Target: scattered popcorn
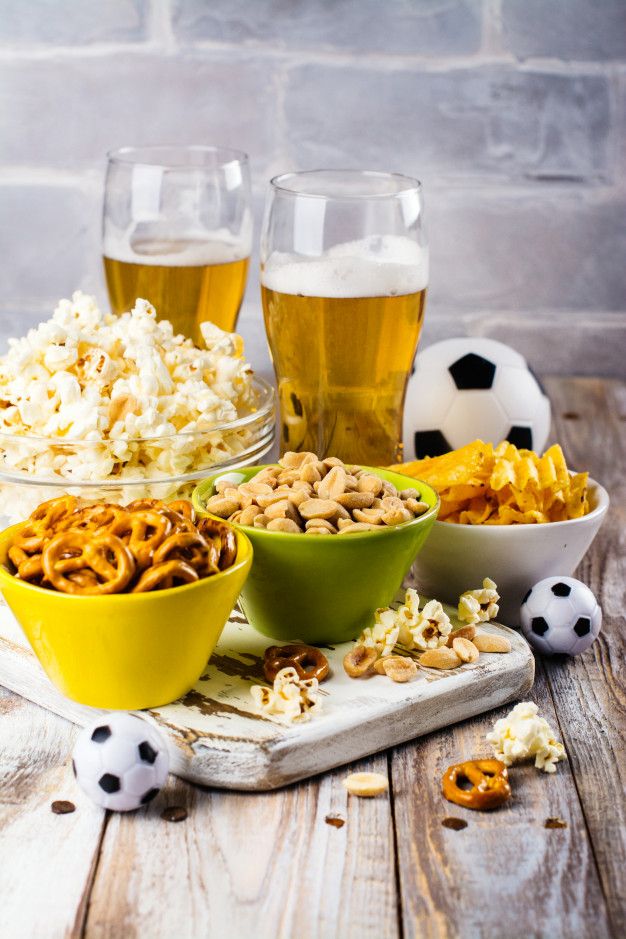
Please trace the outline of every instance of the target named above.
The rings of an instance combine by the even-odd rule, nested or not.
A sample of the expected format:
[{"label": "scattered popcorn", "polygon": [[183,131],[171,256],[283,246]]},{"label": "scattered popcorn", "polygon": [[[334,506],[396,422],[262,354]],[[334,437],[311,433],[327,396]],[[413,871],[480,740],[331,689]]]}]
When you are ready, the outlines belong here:
[{"label": "scattered popcorn", "polygon": [[458,617],[461,622],[472,624],[490,621],[497,616],[499,609],[498,602],[500,598],[498,593],[496,584],[488,578],[484,578],[482,589],[467,591],[460,596],[458,606]]},{"label": "scattered popcorn", "polygon": [[[253,404],[252,373],[243,356],[243,343],[238,335],[226,333],[210,322],[200,325],[206,348],[199,349],[181,335],[174,335],[171,323],[157,320],[155,310],[147,301],[138,299],[133,310],[120,316],[99,311],[94,298],[77,291],[70,300],[61,300],[51,319],[30,330],[24,338],[9,340],[9,351],[0,358],[0,431],[23,439],[2,445],[3,467],[45,478],[57,476],[82,481],[102,480],[109,477],[178,476],[193,469],[200,456],[205,465],[246,448],[234,432],[227,438],[211,429],[237,417]],[[51,447],[49,438],[59,439],[59,448]],[[84,446],[71,448],[78,440]]]},{"label": "scattered popcorn", "polygon": [[[400,641],[406,648],[424,651],[446,645],[448,635],[452,632],[452,625],[440,602],[436,600],[431,600],[426,603],[421,611],[416,609],[412,614],[411,618],[405,616],[406,605],[397,611],[398,617],[405,620],[400,631]],[[413,625],[412,617],[416,618]]]},{"label": "scattered popcorn", "polygon": [[554,733],[545,719],[538,716],[538,706],[532,702],[521,702],[504,718],[496,721],[493,731],[486,735],[487,742],[492,746],[495,756],[507,766],[534,756],[536,767],[548,773],[554,773],[556,769],[555,763],[565,758],[565,751],[563,745],[555,739]]},{"label": "scattered popcorn", "polygon": [[375,626],[364,629],[357,642],[358,645],[375,649],[380,657],[391,655],[397,642],[400,629],[395,611],[387,608],[378,608],[375,613]]},{"label": "scattered popcorn", "polygon": [[251,687],[250,692],[257,707],[266,715],[282,723],[300,722],[309,720],[311,716],[319,712],[322,707],[322,700],[319,694],[319,684],[317,678],[307,679],[300,679],[296,671],[292,666],[279,671],[274,679],[273,688],[257,685]]}]

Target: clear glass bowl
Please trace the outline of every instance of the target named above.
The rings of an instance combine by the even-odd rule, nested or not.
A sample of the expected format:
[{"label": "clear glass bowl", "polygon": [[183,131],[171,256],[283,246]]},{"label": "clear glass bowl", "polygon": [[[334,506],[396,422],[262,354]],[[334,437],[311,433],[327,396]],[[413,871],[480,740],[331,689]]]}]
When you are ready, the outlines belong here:
[{"label": "clear glass bowl", "polygon": [[3,527],[26,518],[39,503],[67,493],[89,500],[125,503],[143,497],[170,499],[189,496],[199,479],[223,469],[240,467],[257,463],[273,446],[275,431],[274,387],[256,376],[253,380],[254,399],[251,406],[235,420],[215,426],[205,431],[158,437],[123,440],[98,439],[93,441],[0,434],[0,523]]}]

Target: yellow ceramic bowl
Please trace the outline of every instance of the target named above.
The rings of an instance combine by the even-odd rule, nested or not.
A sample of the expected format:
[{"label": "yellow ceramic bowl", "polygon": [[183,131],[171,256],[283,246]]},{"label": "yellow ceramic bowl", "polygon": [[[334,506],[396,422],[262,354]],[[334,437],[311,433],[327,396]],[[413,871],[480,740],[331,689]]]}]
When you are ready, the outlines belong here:
[{"label": "yellow ceramic bowl", "polygon": [[0,590],[23,630],[47,675],[62,693],[79,703],[98,708],[132,710],[159,706],[177,699],[191,688],[199,677],[215,646],[245,580],[252,562],[252,546],[243,532],[236,531],[238,551],[234,565],[220,573],[188,585],[146,593],[88,597],[74,596],[35,586],[16,578],[8,567],[7,552],[13,536],[22,526],[16,525],[0,533]]}]

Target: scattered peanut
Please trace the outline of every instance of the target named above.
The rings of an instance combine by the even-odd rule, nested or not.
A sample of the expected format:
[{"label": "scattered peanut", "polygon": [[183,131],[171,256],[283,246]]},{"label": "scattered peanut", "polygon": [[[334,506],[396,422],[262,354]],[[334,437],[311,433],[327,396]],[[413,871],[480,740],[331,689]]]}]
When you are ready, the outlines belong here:
[{"label": "scattered peanut", "polygon": [[374,797],[382,794],[388,790],[388,779],[381,774],[368,772],[361,772],[359,773],[353,773],[346,777],[343,781],[344,786],[350,794],[360,797]]},{"label": "scattered peanut", "polygon": [[448,636],[447,645],[452,648],[453,642],[456,638],[463,638],[472,641],[476,635],[476,631],[475,627],[470,625],[462,627],[453,632]]},{"label": "scattered peanut", "polygon": [[357,645],[345,655],[343,662],[344,669],[349,676],[353,678],[363,677],[371,671],[378,656],[376,648],[367,648],[361,645]]},{"label": "scattered peanut", "polygon": [[480,652],[491,653],[507,653],[511,652],[511,643],[506,637],[489,633],[481,633],[476,634],[473,643]]},{"label": "scattered peanut", "polygon": [[434,649],[428,649],[420,656],[419,663],[421,666],[438,669],[450,669],[458,667],[462,662],[455,650],[445,646]]},{"label": "scattered peanut", "polygon": [[385,674],[394,681],[402,683],[409,681],[417,675],[418,669],[415,661],[407,656],[401,656],[391,655],[383,658],[382,661]]},{"label": "scattered peanut", "polygon": [[478,660],[480,653],[474,643],[466,638],[458,637],[453,640],[452,648],[463,663],[471,663]]}]

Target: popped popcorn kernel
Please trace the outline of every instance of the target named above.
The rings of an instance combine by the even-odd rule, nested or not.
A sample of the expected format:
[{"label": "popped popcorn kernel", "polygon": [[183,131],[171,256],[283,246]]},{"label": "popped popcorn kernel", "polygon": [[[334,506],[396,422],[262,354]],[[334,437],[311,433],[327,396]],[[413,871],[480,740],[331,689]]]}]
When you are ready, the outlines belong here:
[{"label": "popped popcorn kernel", "polygon": [[472,625],[490,621],[497,616],[499,609],[498,603],[500,598],[497,589],[497,585],[490,578],[484,578],[482,588],[466,591],[460,596],[458,606],[458,617],[460,621]]},{"label": "popped popcorn kernel", "polygon": [[532,702],[520,702],[506,717],[496,721],[493,729],[486,737],[487,742],[492,746],[495,756],[508,766],[516,762],[535,757],[535,767],[549,773],[555,773],[557,762],[566,758],[564,745],[556,740],[554,732],[545,719],[538,716],[538,706]]},{"label": "popped popcorn kernel", "polygon": [[272,719],[282,723],[290,723],[307,721],[322,709],[322,700],[319,693],[319,683],[316,678],[308,679],[300,679],[294,667],[287,667],[279,671],[274,680],[272,688],[259,685],[251,686],[250,693],[257,708]]}]

